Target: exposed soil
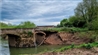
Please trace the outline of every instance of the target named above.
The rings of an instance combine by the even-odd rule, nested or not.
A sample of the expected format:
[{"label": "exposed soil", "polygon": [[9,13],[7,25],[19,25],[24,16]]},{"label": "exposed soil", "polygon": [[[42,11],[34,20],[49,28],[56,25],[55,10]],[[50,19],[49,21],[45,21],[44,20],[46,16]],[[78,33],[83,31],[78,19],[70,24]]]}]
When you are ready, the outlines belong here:
[{"label": "exposed soil", "polygon": [[49,52],[41,54],[36,54],[39,55],[98,55],[98,48],[93,48],[91,49],[70,49],[63,52]]},{"label": "exposed soil", "polygon": [[[73,44],[77,44],[88,43],[92,40],[88,38],[79,37],[77,34],[77,33],[72,34],[74,33],[61,32],[59,33],[55,33],[51,34],[48,36],[47,37],[47,38],[44,43],[47,44],[53,45],[57,44],[55,45],[59,44],[57,45],[62,44],[69,44],[67,45]],[[98,48],[87,49],[81,48],[79,49],[72,49],[66,50],[62,52],[48,52],[41,54],[37,54],[40,55],[98,55]],[[85,36],[84,35],[84,37],[85,37]]]},{"label": "exposed soil", "polygon": [[49,35],[49,37],[48,35],[44,43],[47,44],[55,45],[59,45],[63,44],[63,43],[59,36],[55,33],[52,34]]},{"label": "exposed soil", "polygon": [[[87,43],[91,41],[89,38],[83,38],[85,37],[81,38],[77,36],[79,35],[75,34],[66,32],[59,32],[61,33],[53,32],[47,32],[41,33],[42,32],[38,33],[35,35],[36,39],[36,40],[37,45],[43,45],[41,44],[52,45],[59,45],[68,44],[66,45],[74,44],[78,44]],[[20,39],[18,35],[18,37],[14,35],[8,35],[9,37],[9,45],[13,47],[34,47],[34,42],[32,41],[34,41],[33,37],[29,37],[25,34],[26,35],[22,34],[20,35],[22,36]],[[13,36],[14,36],[14,37],[13,38]]]},{"label": "exposed soil", "polygon": [[[91,41],[91,39],[85,38],[81,38],[76,35],[78,34],[69,33],[65,32],[61,32],[59,33],[52,33],[47,36],[46,37],[46,41],[45,39],[44,44],[55,45],[68,44],[68,45],[73,44],[78,44],[87,43]],[[48,34],[47,32],[46,36]]]}]

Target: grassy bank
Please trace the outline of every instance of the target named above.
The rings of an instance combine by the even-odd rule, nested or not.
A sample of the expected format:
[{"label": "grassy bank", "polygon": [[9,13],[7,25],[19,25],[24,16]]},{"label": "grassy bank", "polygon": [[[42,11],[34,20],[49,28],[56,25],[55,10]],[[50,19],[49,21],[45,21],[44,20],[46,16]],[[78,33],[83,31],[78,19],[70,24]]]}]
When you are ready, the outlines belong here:
[{"label": "grassy bank", "polygon": [[54,52],[61,52],[69,49],[78,48],[83,48],[90,49],[94,47],[98,47],[98,42],[92,42],[94,43],[90,43],[84,44],[86,43],[79,45],[74,45],[74,44],[60,48],[61,49],[54,50]]},{"label": "grassy bank", "polygon": [[[81,48],[90,50],[91,49],[95,47],[97,48],[98,46],[98,42],[92,42],[94,43],[89,43],[85,44],[84,42],[84,44],[76,45],[73,44],[68,46],[65,45],[65,46],[55,50],[51,51],[45,50],[42,52],[37,55],[39,55],[50,52],[52,53],[53,52],[62,52],[66,51],[70,49],[76,49],[74,48],[79,49]],[[36,54],[35,53],[35,55],[36,55]]]},{"label": "grassy bank", "polygon": [[56,27],[54,28],[49,28],[44,30],[50,31],[54,31],[61,32],[81,32],[88,31],[88,28],[82,28],[70,27],[71,28],[67,27],[58,27],[60,28]]}]

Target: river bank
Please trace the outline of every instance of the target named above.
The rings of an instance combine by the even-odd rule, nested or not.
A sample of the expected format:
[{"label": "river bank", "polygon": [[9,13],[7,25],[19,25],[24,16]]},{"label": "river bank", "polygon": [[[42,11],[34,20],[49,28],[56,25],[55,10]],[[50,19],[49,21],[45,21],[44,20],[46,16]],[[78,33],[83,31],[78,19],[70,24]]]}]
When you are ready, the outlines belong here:
[{"label": "river bank", "polygon": [[78,49],[77,48],[75,49],[71,49],[61,52],[48,52],[41,54],[36,54],[39,55],[98,55],[98,48],[93,48],[89,50],[87,49],[80,49],[82,48]]},{"label": "river bank", "polygon": [[93,36],[92,33],[88,32],[87,33],[85,32],[78,32],[74,33],[68,32],[56,32],[48,31],[44,31],[44,33],[39,33],[41,32],[37,33],[36,34],[34,39],[34,36],[29,37],[27,32],[27,34],[24,34],[26,33],[21,34],[21,38],[20,36],[18,36],[11,34],[8,35],[9,39],[8,38],[9,42],[9,46],[12,47],[27,47],[25,48],[29,47],[33,47],[36,45],[34,44],[35,42],[37,46],[44,45],[66,45],[75,44],[79,44],[93,42],[95,37],[91,37]]},{"label": "river bank", "polygon": [[98,42],[94,42],[94,43],[83,44],[79,45],[75,45],[65,46],[61,48],[57,49],[54,51],[49,51],[38,54],[36,55],[98,55]]},{"label": "river bank", "polygon": [[[84,54],[81,52],[85,50],[84,49],[78,48],[70,49],[69,49],[65,51],[65,50],[66,48],[65,47],[63,48],[61,47],[65,46],[69,45],[71,45],[71,48],[73,47],[72,46],[77,45],[79,45],[85,43],[86,44],[96,42],[94,41],[98,40],[97,35],[98,37],[98,35],[93,32],[94,31],[79,32],[73,32],[75,33],[71,32],[53,32],[48,31],[46,32],[45,30],[45,34],[47,35],[45,35],[42,33],[37,33],[36,36],[36,44],[40,44],[41,42],[41,45],[36,48],[35,49],[33,45],[33,48],[29,46],[35,44],[33,42],[33,38],[26,35],[26,38],[24,34],[23,36],[20,40],[20,38],[13,38],[16,37],[20,37],[18,36],[12,35],[8,35],[10,36],[8,37],[12,39],[8,39],[10,43],[10,45],[9,43],[11,55],[16,55],[14,54],[19,55],[32,55],[37,54],[41,52],[45,52],[44,51],[47,53],[42,54],[45,55],[52,55],[57,54],[55,55],[59,54],[60,55],[60,53],[65,54],[65,52],[67,53],[67,52],[71,52],[71,50],[76,51],[76,54],[80,54],[78,53]],[[57,46],[59,46],[60,46],[60,47],[61,49],[60,48],[59,52],[54,52],[55,49],[59,49],[58,48]],[[45,48],[45,47],[49,46],[50,46],[49,49]],[[54,45],[54,47],[51,47],[51,45]],[[53,51],[51,52],[47,52],[48,51]],[[73,55],[75,52],[72,52]],[[21,48],[19,47],[21,44]],[[88,44],[87,49],[89,46]],[[40,47],[43,49],[38,48]],[[60,51],[64,50],[63,52]],[[47,46],[45,46],[42,45],[46,45]],[[61,46],[59,45],[63,45],[63,46]],[[12,48],[13,45],[14,48]],[[87,52],[88,50],[89,49],[86,50]],[[43,47],[42,47],[40,46],[44,46]],[[57,47],[57,48],[53,48],[56,47]],[[79,53],[77,52],[80,51]],[[71,54],[69,53],[67,54]]]}]

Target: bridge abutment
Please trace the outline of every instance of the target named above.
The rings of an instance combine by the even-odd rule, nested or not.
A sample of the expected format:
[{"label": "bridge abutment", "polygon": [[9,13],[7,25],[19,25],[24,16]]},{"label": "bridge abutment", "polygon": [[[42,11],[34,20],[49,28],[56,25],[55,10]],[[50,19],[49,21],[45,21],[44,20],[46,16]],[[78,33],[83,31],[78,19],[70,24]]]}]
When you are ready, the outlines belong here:
[{"label": "bridge abutment", "polygon": [[[41,30],[33,30],[35,29],[30,30],[29,28],[29,30],[25,29],[27,30],[22,30],[22,31],[18,29],[12,30],[8,29],[10,30],[2,30],[2,34],[4,35],[8,35],[4,37],[8,37],[9,45],[11,47],[30,47],[39,46],[43,44],[56,44],[54,43],[58,44],[62,44],[61,38],[60,40],[59,38],[61,37],[57,36],[57,32],[53,31],[55,32],[51,31],[53,32],[49,31]],[[55,42],[52,42],[53,41]],[[57,41],[58,41],[58,42],[57,43]]]}]

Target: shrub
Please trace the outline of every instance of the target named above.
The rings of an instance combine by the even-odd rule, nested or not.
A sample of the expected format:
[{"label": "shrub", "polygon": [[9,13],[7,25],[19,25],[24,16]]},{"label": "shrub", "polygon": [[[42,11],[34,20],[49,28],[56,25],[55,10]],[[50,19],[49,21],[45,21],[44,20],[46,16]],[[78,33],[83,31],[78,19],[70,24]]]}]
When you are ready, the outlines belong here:
[{"label": "shrub", "polygon": [[89,43],[87,44],[83,44],[80,46],[87,49],[91,49],[93,46]]},{"label": "shrub", "polygon": [[71,48],[74,48],[76,46],[73,44],[72,43]]},{"label": "shrub", "polygon": [[90,22],[88,28],[92,30],[98,30],[98,19],[93,20],[91,23]]},{"label": "shrub", "polygon": [[34,34],[30,31],[28,31],[27,35],[30,37],[34,36],[32,35]]}]

